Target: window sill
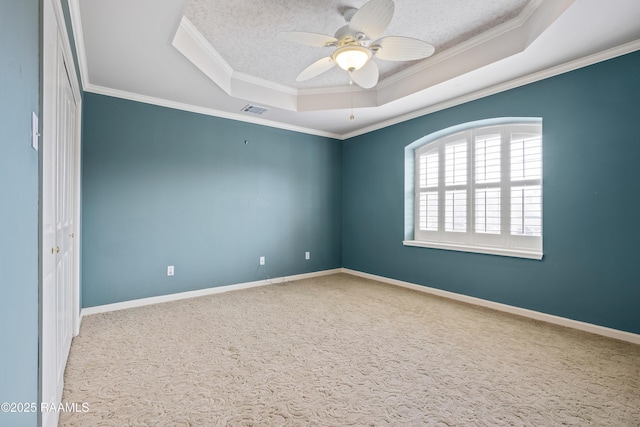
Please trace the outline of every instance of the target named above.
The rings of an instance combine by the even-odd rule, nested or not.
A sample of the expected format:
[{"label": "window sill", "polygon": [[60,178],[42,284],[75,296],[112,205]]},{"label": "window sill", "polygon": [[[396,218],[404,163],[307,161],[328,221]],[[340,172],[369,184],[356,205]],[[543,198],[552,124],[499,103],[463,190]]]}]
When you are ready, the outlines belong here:
[{"label": "window sill", "polygon": [[543,254],[539,252],[526,250],[506,248],[502,248],[483,246],[472,246],[438,242],[433,242],[410,240],[403,241],[404,246],[410,246],[430,248],[468,252],[512,257],[541,260],[543,258]]}]

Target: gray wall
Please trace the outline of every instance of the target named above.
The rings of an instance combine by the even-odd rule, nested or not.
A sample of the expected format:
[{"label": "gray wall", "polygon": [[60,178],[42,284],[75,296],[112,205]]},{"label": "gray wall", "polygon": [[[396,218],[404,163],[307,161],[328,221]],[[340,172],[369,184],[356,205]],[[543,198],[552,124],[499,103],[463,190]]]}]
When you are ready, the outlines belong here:
[{"label": "gray wall", "polygon": [[[31,112],[39,113],[39,0],[11,0],[0,2],[0,195],[2,199],[0,210],[1,237],[0,254],[0,402],[37,402],[38,394],[38,171],[38,153],[31,149]],[[37,425],[37,413],[0,413],[0,425],[21,426]]]},{"label": "gray wall", "polygon": [[[82,304],[87,307],[142,298],[341,267],[341,141],[212,117],[93,94],[86,93],[84,99],[82,223]],[[175,265],[175,277],[166,277],[167,265]],[[266,266],[258,268],[259,256],[266,256]],[[304,260],[304,251],[311,251],[311,260]]]},{"label": "gray wall", "polygon": [[[638,224],[640,206],[638,168],[640,164],[640,133],[636,130],[640,111],[640,51],[628,55],[432,114],[345,141],[343,149],[343,267],[357,270],[640,334],[640,277],[638,270],[640,231]],[[540,261],[404,246],[404,147],[421,137],[451,126],[481,119],[515,117],[541,117],[543,121],[543,241],[544,259]]]}]

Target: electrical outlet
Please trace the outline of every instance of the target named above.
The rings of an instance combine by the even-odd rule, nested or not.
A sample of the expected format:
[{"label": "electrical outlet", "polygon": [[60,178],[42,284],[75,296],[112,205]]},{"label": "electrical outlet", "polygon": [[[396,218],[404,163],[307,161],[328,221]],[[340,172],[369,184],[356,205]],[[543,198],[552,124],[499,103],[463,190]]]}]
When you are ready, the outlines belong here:
[{"label": "electrical outlet", "polygon": [[266,262],[265,257],[266,256],[260,256],[259,261],[259,265],[265,265]]},{"label": "electrical outlet", "polygon": [[308,251],[306,252],[305,253],[305,260],[309,260],[310,258],[310,252]]},{"label": "electrical outlet", "polygon": [[167,267],[167,276],[174,276],[174,267],[175,266],[171,265]]}]

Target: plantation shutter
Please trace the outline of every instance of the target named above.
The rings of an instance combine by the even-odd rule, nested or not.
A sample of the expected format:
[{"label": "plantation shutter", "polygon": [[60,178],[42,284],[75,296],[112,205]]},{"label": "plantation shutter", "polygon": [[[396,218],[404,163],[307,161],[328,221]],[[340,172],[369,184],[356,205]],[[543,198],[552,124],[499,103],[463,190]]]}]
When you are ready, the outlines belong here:
[{"label": "plantation shutter", "polygon": [[542,255],[542,190],[542,124],[537,118],[470,128],[442,136],[414,150],[414,217],[413,240],[406,240],[405,244],[428,247],[540,259]]},{"label": "plantation shutter", "polygon": [[419,220],[418,225],[420,231],[438,231],[438,223],[439,197],[438,193],[439,175],[439,149],[433,149],[419,155],[418,170],[419,192],[418,215]]},{"label": "plantation shutter", "polygon": [[541,185],[542,171],[542,143],[540,134],[520,133],[512,133],[510,146],[511,154],[511,234],[525,236],[542,236],[542,189]]}]

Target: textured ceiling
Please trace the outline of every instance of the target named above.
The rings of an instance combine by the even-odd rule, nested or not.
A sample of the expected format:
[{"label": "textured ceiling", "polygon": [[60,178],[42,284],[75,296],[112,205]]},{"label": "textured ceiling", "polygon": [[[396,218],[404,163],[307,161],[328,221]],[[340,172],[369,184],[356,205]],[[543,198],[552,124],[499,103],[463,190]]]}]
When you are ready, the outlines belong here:
[{"label": "textured ceiling", "polygon": [[[282,31],[306,31],[332,35],[346,23],[343,17],[344,11],[349,8],[360,8],[365,0],[300,0],[296,1],[276,0],[191,0],[186,7],[185,15],[229,65],[236,71],[291,87],[300,88],[328,87],[348,84],[349,78],[347,73],[337,68],[306,82],[295,82],[298,73],[315,61],[332,53],[332,48],[318,48],[299,45],[279,39],[276,35]],[[482,33],[517,16],[531,0],[396,0],[394,18],[383,36],[392,35],[412,37],[432,43],[438,52],[445,50]],[[419,61],[404,63],[376,60],[379,66],[382,80]]]}]

